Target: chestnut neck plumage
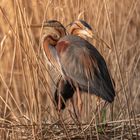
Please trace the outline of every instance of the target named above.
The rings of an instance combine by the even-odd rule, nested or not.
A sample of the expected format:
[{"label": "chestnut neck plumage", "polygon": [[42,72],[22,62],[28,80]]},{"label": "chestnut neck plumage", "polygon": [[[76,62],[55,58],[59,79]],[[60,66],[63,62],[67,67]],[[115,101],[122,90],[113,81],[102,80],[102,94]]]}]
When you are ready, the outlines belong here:
[{"label": "chestnut neck plumage", "polygon": [[56,38],[56,36],[52,34],[45,34],[42,38],[42,43],[45,56],[47,56],[47,60],[48,59],[50,63],[54,63],[56,60],[55,59],[54,50],[58,40],[60,39]]},{"label": "chestnut neck plumage", "polygon": [[56,57],[57,53],[55,47],[60,38],[64,36],[66,33],[65,34],[65,29],[60,28],[56,27],[52,28],[54,27],[49,28],[51,27],[44,27],[42,38],[42,44],[44,52],[44,53],[46,57],[52,65],[53,64],[55,63],[56,65],[57,61],[56,63],[57,59],[56,61],[57,55]]}]

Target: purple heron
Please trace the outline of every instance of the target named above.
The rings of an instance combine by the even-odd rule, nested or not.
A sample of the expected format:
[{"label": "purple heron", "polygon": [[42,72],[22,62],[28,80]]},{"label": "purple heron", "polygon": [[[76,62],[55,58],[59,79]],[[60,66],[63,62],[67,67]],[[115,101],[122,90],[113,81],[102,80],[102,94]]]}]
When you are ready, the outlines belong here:
[{"label": "purple heron", "polygon": [[[73,96],[75,90],[77,91],[78,99],[78,104],[79,112],[81,109],[82,102],[81,99],[81,95],[80,93],[81,91],[96,95],[97,96],[111,103],[114,99],[115,95],[115,91],[113,85],[105,60],[95,47],[86,40],[89,36],[91,38],[93,37],[93,33],[92,29],[85,21],[81,20],[78,20],[68,25],[70,26],[69,33],[72,35],[68,35],[64,37],[59,40],[56,46],[56,49],[58,54],[61,67],[64,75],[65,75],[65,79],[60,79],[59,91],[65,102],[70,98]],[[62,104],[60,105],[61,109],[65,109],[65,103],[61,101]],[[58,104],[58,101],[57,90],[55,94],[55,99]],[[74,87],[76,88],[71,88]]]},{"label": "purple heron", "polygon": [[[115,92],[111,78],[109,74],[107,66],[105,60],[95,47],[86,40],[84,39],[87,37],[92,37],[93,35],[91,27],[86,23],[84,21],[80,21],[78,25],[77,21],[71,24],[70,23],[71,28],[70,33],[72,35],[66,35],[66,32],[64,27],[60,22],[56,21],[52,20],[54,21],[49,21],[44,23],[43,28],[43,37],[42,37],[44,51],[49,60],[50,59],[55,59],[60,66],[61,69],[62,79],[58,87],[59,92],[63,92],[61,94],[65,101],[69,98],[73,96],[75,90],[76,90],[78,97],[78,103],[79,113],[81,109],[82,100],[81,102],[81,96],[80,91],[87,92],[87,93],[94,94],[99,97],[109,102],[113,102],[115,96]],[[58,104],[58,109],[64,108],[64,106],[61,106],[60,100],[60,96],[59,98],[55,98]]]}]

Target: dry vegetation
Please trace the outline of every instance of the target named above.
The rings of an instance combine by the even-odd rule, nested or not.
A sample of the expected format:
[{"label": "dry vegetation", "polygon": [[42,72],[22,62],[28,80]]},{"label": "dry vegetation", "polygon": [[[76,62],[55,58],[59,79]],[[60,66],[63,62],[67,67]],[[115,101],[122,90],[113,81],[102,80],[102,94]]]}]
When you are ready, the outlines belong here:
[{"label": "dry vegetation", "polygon": [[[40,139],[92,139],[101,139],[106,140],[115,139],[140,139],[140,4],[139,0],[58,0],[1,0],[0,3],[0,140],[7,140]],[[56,112],[53,102],[53,92],[55,88],[54,84],[59,77],[53,68],[51,68],[46,65],[41,52],[41,46],[39,42],[41,33],[41,29],[27,28],[27,25],[41,23],[45,20],[56,19],[61,21],[65,25],[79,18],[84,19],[95,29],[99,36],[109,44],[112,50],[110,50],[95,40],[92,41],[104,57],[112,74],[116,85],[116,93],[117,95],[113,105],[108,105],[103,109],[101,104],[96,110],[95,97],[83,93],[84,106],[80,124],[77,120],[76,120],[70,103],[67,104],[67,109],[60,114]]]}]

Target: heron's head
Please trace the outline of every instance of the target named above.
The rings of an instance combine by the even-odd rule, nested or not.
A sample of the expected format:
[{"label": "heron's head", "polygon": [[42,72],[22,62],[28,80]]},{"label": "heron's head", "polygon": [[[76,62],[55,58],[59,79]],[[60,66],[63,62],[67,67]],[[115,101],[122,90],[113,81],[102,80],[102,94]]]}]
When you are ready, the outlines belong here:
[{"label": "heron's head", "polygon": [[83,20],[77,20],[73,22],[68,25],[67,27],[69,27],[68,32],[69,30],[69,34],[76,35],[81,37],[85,39],[88,38],[93,38],[93,31],[89,24],[87,23]]},{"label": "heron's head", "polygon": [[42,34],[42,42],[46,41],[51,45],[55,46],[56,45],[58,40],[62,37],[66,35],[66,30],[65,28],[59,21],[55,20],[48,20],[50,21],[45,21],[42,26],[43,27]]}]

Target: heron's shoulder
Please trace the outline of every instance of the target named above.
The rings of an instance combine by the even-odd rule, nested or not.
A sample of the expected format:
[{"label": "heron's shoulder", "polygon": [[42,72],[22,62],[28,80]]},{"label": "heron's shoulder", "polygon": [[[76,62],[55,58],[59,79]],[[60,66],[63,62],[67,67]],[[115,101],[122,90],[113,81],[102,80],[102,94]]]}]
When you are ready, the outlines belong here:
[{"label": "heron's shoulder", "polygon": [[68,47],[68,46],[75,47],[75,49],[79,49],[78,48],[85,51],[90,51],[88,50],[92,51],[96,51],[99,52],[97,50],[91,43],[84,39],[78,36],[72,35],[68,35],[63,37],[58,41],[58,45],[59,44],[58,46],[63,46]]}]

